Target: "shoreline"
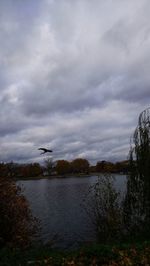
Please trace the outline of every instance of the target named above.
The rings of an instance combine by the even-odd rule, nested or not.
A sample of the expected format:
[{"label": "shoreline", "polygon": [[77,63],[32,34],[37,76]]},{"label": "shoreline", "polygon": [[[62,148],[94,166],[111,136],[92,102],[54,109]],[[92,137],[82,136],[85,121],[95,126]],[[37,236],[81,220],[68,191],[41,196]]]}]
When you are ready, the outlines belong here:
[{"label": "shoreline", "polygon": [[47,179],[49,180],[54,179],[58,179],[73,178],[73,177],[76,178],[87,178],[93,176],[99,176],[103,174],[118,175],[126,175],[129,173],[121,173],[117,172],[119,173],[98,173],[82,174],[74,174],[58,175],[44,176],[28,177],[21,177],[13,178],[11,179],[15,181],[24,180],[22,181],[29,180],[36,180]]}]

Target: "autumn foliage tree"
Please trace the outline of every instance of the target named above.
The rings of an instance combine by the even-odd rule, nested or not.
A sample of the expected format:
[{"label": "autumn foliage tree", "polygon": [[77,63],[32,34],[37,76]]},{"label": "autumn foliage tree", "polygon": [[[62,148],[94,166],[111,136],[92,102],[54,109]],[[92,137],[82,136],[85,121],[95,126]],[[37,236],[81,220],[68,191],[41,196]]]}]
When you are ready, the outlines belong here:
[{"label": "autumn foliage tree", "polygon": [[58,160],[56,164],[56,172],[61,175],[67,174],[70,173],[70,163],[66,160]]},{"label": "autumn foliage tree", "polygon": [[42,175],[42,168],[41,168],[39,163],[34,163],[32,164],[28,164],[20,166],[19,169],[18,169],[21,175],[21,176],[26,177],[34,177]]},{"label": "autumn foliage tree", "polygon": [[35,217],[34,219],[33,217],[27,201],[25,197],[21,194],[21,189],[13,182],[9,179],[4,177],[0,177],[0,246],[1,248],[5,246],[14,247],[25,247],[29,245],[32,239],[35,235],[37,230],[37,225]]},{"label": "autumn foliage tree", "polygon": [[72,172],[75,173],[89,173],[89,164],[88,160],[82,158],[78,158],[74,160],[71,162],[71,164]]}]

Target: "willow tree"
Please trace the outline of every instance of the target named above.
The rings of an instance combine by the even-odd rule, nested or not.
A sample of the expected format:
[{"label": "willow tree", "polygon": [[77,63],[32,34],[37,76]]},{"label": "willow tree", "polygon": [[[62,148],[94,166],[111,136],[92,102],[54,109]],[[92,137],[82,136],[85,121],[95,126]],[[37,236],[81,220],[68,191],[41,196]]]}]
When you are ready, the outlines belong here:
[{"label": "willow tree", "polygon": [[125,222],[129,231],[133,233],[141,233],[145,232],[150,234],[150,228],[149,230],[150,220],[150,107],[141,113],[139,117],[137,128],[135,130],[132,138],[130,151],[129,155],[130,171],[127,180],[127,191],[124,204]]}]

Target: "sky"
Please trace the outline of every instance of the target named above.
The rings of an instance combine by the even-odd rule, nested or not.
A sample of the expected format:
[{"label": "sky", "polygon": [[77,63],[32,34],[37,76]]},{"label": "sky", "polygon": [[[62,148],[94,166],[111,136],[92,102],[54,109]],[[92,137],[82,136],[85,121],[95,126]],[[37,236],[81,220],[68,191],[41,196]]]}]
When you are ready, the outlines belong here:
[{"label": "sky", "polygon": [[130,139],[138,122],[138,116],[144,109],[150,107],[150,0],[38,0],[0,0],[0,161],[7,162],[12,161],[22,163],[38,162],[42,163],[49,155],[40,155],[39,147],[45,147],[53,150],[51,157],[54,161],[62,159],[71,161],[76,158],[85,158],[92,164],[102,160],[106,160],[115,162],[127,159],[130,146]]}]

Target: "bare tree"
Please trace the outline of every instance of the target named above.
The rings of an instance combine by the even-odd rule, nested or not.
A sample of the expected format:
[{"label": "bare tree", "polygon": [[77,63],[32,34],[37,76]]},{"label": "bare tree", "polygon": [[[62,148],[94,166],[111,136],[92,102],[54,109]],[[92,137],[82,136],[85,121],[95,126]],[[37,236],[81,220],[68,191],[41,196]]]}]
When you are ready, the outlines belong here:
[{"label": "bare tree", "polygon": [[46,160],[45,158],[44,164],[45,162],[45,167],[48,174],[49,175],[51,175],[54,170],[55,164],[55,163],[52,158],[47,158]]}]

